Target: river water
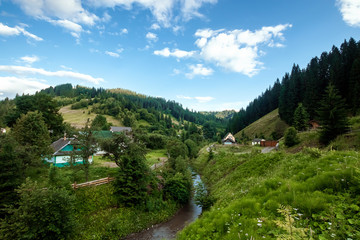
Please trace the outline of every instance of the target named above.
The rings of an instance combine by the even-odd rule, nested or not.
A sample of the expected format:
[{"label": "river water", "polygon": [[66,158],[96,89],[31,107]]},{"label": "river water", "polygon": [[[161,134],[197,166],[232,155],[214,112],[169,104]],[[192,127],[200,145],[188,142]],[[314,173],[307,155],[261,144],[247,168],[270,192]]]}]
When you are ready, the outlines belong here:
[{"label": "river water", "polygon": [[[202,211],[201,207],[196,205],[193,199],[191,199],[188,204],[186,204],[183,208],[179,210],[177,214],[168,221],[163,223],[161,223],[139,233],[135,233],[130,235],[125,238],[125,240],[161,240],[165,239],[167,240],[174,239],[177,232],[181,230],[188,224],[192,222],[198,218]],[[197,175],[193,175],[193,185],[195,186],[201,181],[200,176],[196,174]]]}]

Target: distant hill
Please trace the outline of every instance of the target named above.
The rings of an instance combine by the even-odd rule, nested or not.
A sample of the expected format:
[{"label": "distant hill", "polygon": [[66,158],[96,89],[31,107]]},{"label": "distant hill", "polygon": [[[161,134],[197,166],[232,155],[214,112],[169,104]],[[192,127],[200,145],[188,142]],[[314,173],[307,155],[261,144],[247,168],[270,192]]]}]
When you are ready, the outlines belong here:
[{"label": "distant hill", "polygon": [[235,134],[235,137],[240,138],[241,138],[242,131],[244,131],[245,135],[249,137],[251,139],[255,138],[255,136],[260,137],[265,137],[266,139],[273,138],[274,134],[276,138],[281,138],[284,133],[284,132],[288,126],[285,122],[281,120],[278,111],[278,109],[275,109],[275,110],[267,114],[261,118],[251,124],[242,130]]},{"label": "distant hill", "polygon": [[215,116],[216,118],[228,120],[229,119],[231,119],[236,112],[235,110],[226,110],[222,111],[200,111],[200,113],[204,115],[208,115]]}]

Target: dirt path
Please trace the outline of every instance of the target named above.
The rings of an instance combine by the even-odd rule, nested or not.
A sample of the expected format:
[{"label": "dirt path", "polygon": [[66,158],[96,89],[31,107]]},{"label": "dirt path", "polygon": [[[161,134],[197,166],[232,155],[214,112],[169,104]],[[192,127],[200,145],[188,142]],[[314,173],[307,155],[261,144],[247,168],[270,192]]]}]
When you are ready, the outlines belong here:
[{"label": "dirt path", "polygon": [[272,151],[272,150],[276,148],[274,147],[264,147],[261,151],[261,153],[268,153]]}]

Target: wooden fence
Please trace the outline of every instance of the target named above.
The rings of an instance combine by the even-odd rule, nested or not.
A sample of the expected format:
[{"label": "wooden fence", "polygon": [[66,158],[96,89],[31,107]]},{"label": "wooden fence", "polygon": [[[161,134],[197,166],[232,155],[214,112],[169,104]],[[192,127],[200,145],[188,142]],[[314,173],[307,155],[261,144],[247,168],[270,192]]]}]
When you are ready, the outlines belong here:
[{"label": "wooden fence", "polygon": [[77,184],[75,181],[73,185],[72,183],[72,187],[75,189],[85,187],[92,186],[96,186],[109,183],[109,182],[114,181],[115,178],[110,177],[106,177],[106,178],[99,179],[83,183]]}]

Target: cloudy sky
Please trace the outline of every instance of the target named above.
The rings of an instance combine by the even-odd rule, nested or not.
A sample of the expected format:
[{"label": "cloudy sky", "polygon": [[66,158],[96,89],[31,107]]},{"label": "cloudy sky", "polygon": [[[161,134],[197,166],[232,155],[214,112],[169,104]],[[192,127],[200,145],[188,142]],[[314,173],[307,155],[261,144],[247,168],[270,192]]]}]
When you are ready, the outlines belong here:
[{"label": "cloudy sky", "polygon": [[237,0],[59,0],[0,0],[0,99],[7,97],[13,98],[16,93],[33,93],[40,89],[64,83],[100,88],[122,88],[148,95],[178,101],[185,107],[196,110],[217,110],[232,109],[239,110],[272,85],[277,78],[281,79],[285,72],[289,72],[294,62],[304,68],[311,58],[331,49],[332,45],[339,46],[346,39],[353,37],[356,41],[360,41],[360,0],[304,0],[300,1],[278,0],[257,0],[253,1]]}]

